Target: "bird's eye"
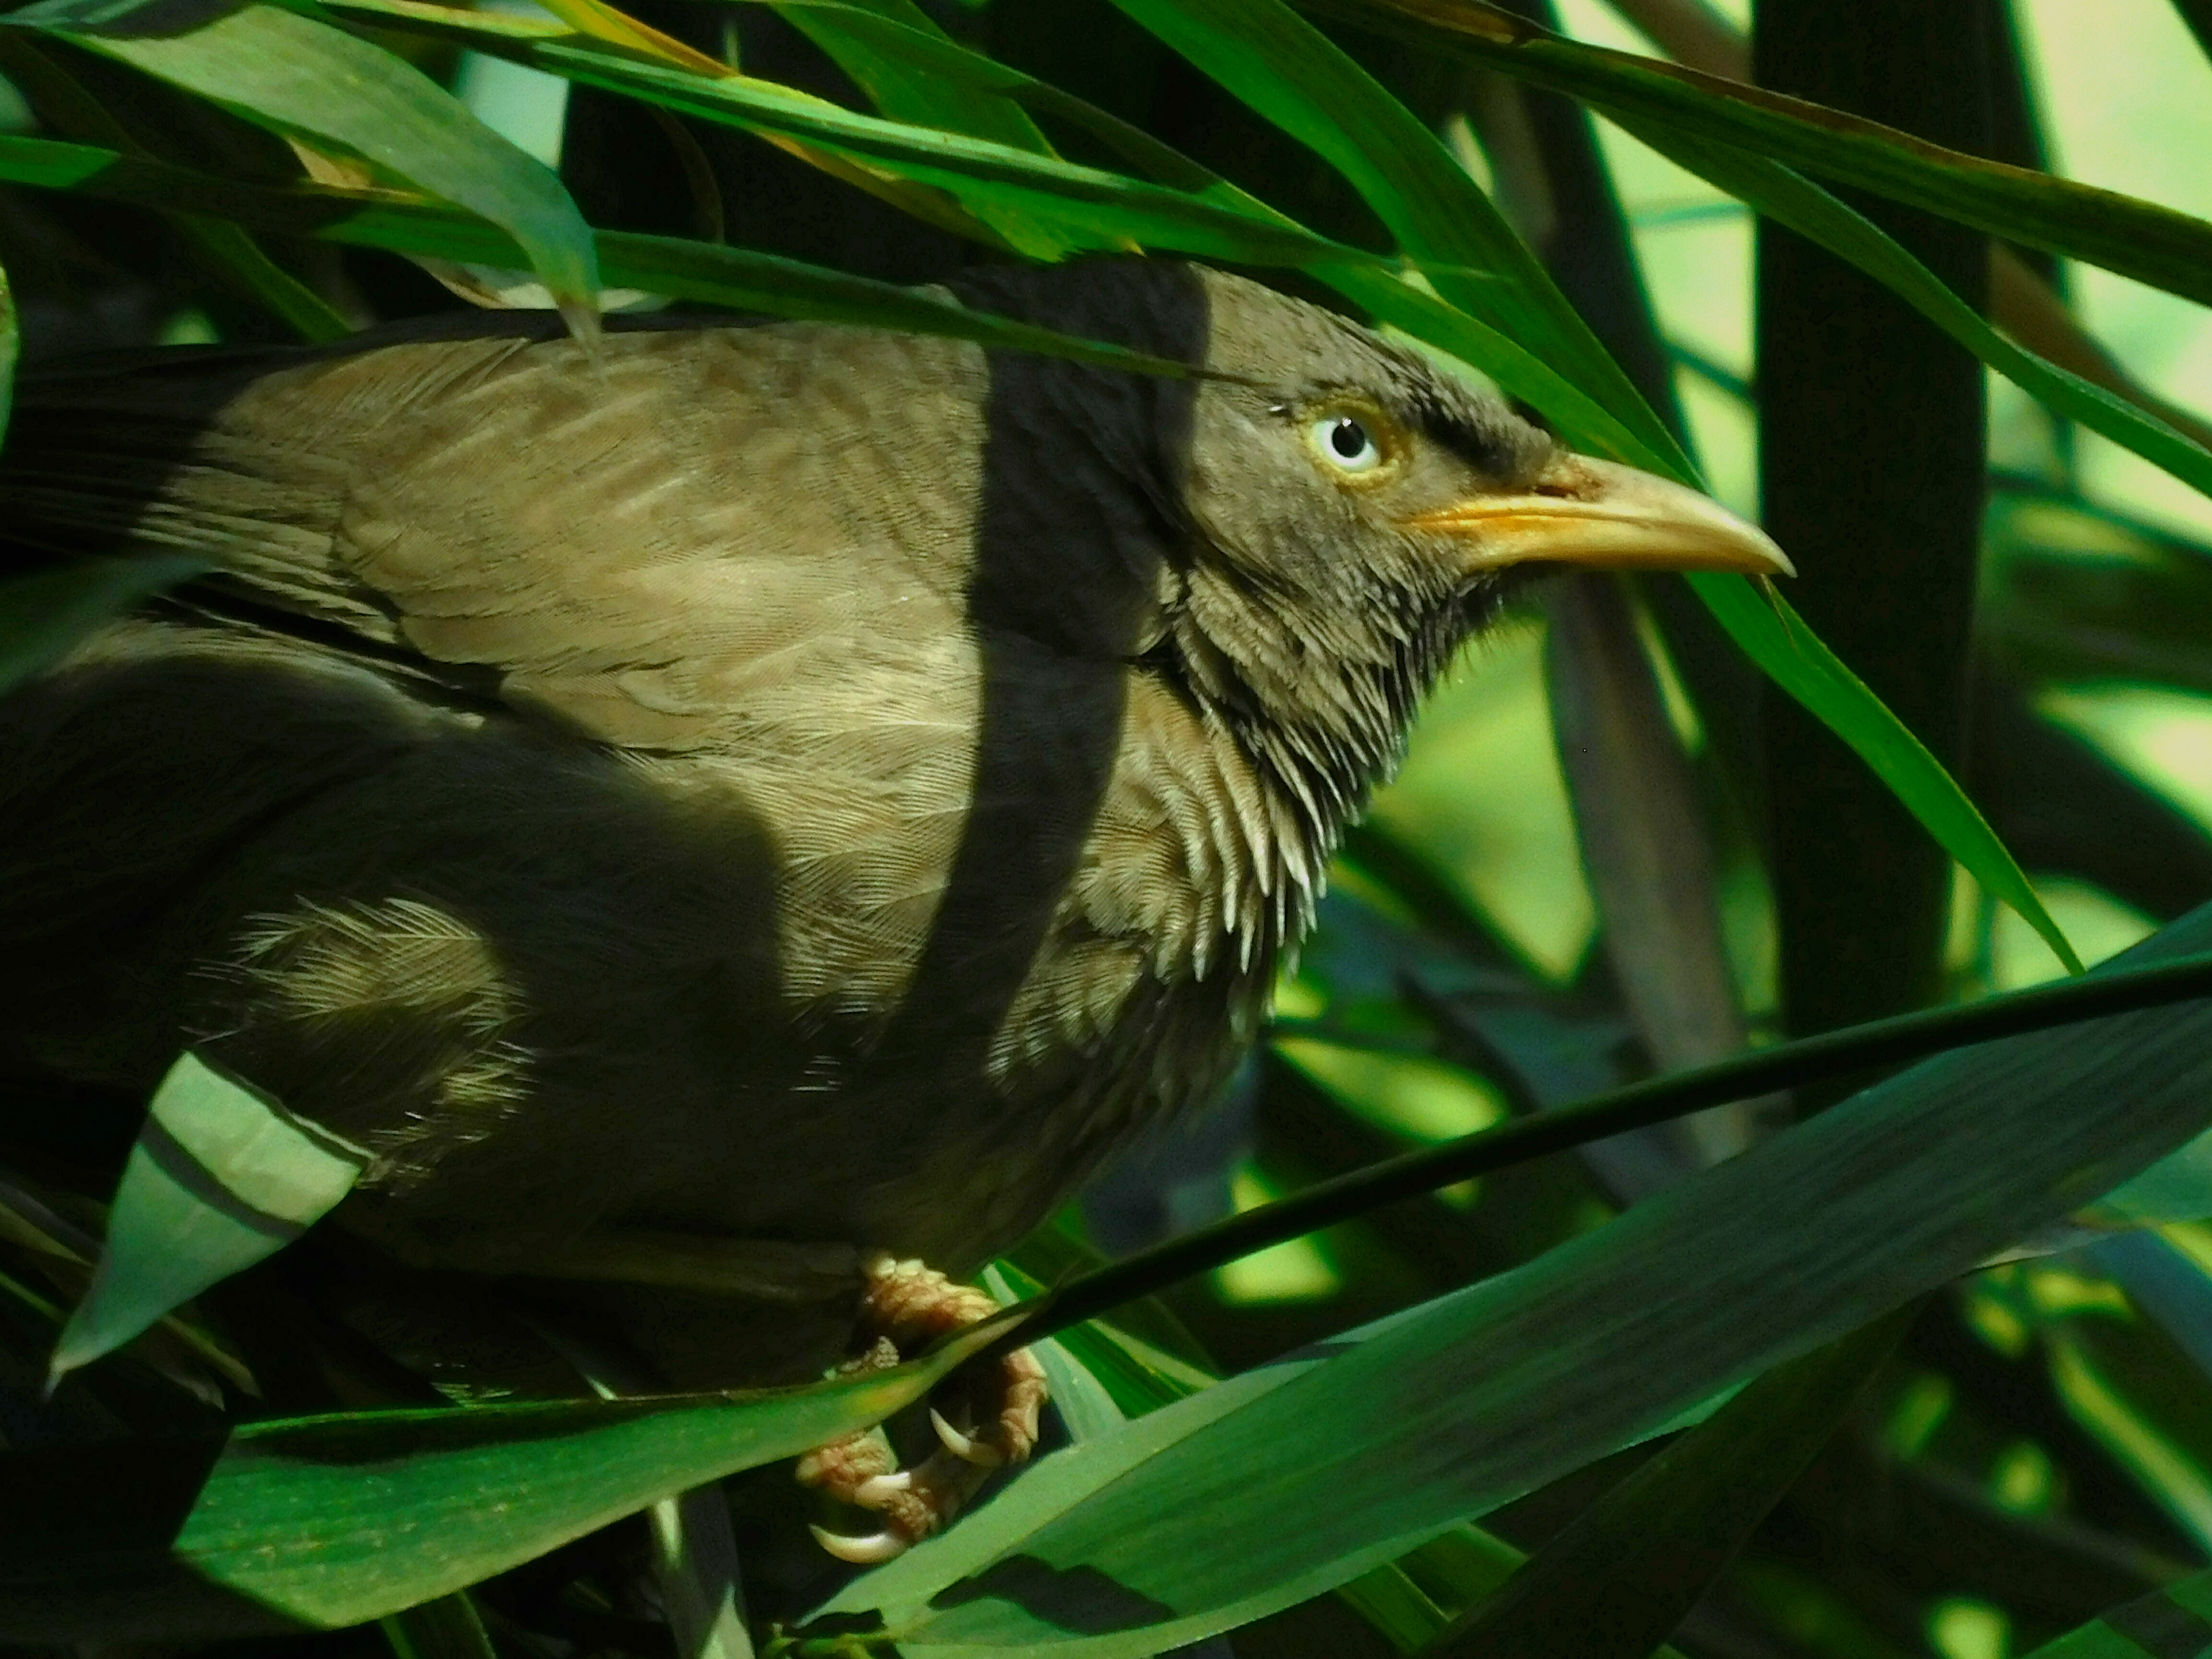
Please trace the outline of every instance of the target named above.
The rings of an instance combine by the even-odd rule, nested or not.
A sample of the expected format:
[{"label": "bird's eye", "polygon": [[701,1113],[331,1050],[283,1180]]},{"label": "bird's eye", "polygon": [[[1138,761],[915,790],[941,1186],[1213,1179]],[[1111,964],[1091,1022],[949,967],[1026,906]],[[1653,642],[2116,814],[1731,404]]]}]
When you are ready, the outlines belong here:
[{"label": "bird's eye", "polygon": [[1309,437],[1316,453],[1334,468],[1351,475],[1370,472],[1383,463],[1384,454],[1367,422],[1340,411],[1331,411],[1315,419],[1309,427]]}]

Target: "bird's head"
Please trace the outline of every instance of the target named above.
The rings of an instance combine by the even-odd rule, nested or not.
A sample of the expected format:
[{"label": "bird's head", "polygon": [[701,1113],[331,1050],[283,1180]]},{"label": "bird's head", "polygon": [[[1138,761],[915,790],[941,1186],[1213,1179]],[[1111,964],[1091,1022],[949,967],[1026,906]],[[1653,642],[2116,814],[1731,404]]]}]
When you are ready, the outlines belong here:
[{"label": "bird's head", "polygon": [[[970,301],[1202,365],[1205,375],[1182,381],[1111,375],[1031,360],[1020,408],[1055,407],[1056,456],[1090,455],[1122,476],[1141,475],[1152,528],[1111,527],[1116,568],[1132,568],[1138,537],[1163,547],[1159,601],[1139,644],[1285,785],[1322,847],[1397,758],[1419,699],[1455,650],[1532,576],[1567,568],[1734,571],[1762,575],[1790,574],[1789,561],[1764,533],[1699,493],[1633,468],[1574,453],[1470,380],[1336,314],[1237,276],[1168,262],[1112,259],[990,279]],[[1052,487],[1085,489],[1080,465]]]}]

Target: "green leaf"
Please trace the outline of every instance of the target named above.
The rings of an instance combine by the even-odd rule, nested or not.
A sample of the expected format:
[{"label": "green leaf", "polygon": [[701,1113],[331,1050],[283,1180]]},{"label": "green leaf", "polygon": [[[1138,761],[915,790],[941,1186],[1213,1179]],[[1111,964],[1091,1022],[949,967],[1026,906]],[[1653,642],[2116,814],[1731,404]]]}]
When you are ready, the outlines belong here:
[{"label": "green leaf", "polygon": [[177,556],[76,561],[30,574],[0,579],[0,694],[53,665],[98,628],[149,598],[204,570],[204,562]]},{"label": "green leaf", "polygon": [[1914,205],[2011,241],[2079,258],[2199,302],[2212,303],[2212,223],[2134,198],[1953,151],[1850,114],[1656,59],[1570,41],[1480,0],[1302,0],[1314,9],[1467,58],[1517,79],[1581,100],[1619,121],[1658,125]]},{"label": "green leaf", "polygon": [[2058,413],[2122,445],[2206,494],[2212,495],[2212,451],[2135,405],[2015,344],[1997,331],[1885,232],[1830,194],[1778,163],[1675,135],[1647,123],[1631,123],[1626,130],[1773,219],[1844,258],[1887,287],[1982,361]]},{"label": "green leaf", "polygon": [[[933,36],[951,45],[937,23],[912,0],[848,0],[845,4],[780,3],[769,0],[775,10],[832,57],[883,113],[892,118],[959,132],[1045,155],[1053,154],[1051,145],[1019,106],[1003,95],[978,94],[973,85],[945,76],[939,63],[921,57],[913,48],[912,36]],[[888,40],[866,26],[872,17],[896,26]],[[961,56],[986,61],[956,46]]]},{"label": "green leaf", "polygon": [[[2119,1183],[2202,1131],[2212,1114],[2212,1008],[2199,1001],[1981,1045],[1929,1061],[1663,1193],[1528,1265],[1217,1387],[1039,1464],[958,1527],[848,1587],[823,1611],[884,1616],[884,1635],[907,1654],[974,1655],[991,1647],[1062,1647],[1091,1659],[1138,1655],[1251,1620],[1348,1580],[1443,1530],[1609,1452],[1701,1414],[1738,1382],[1889,1311]],[[2130,965],[2201,949],[2212,937],[2212,907],[2160,933]]]},{"label": "green leaf", "polygon": [[964,134],[859,113],[773,82],[742,76],[714,76],[628,56],[559,28],[483,25],[471,14],[405,0],[344,0],[330,7],[337,15],[442,39],[682,113],[768,136],[794,139],[871,168],[940,188],[973,212],[1008,210],[1033,215],[1077,247],[1120,251],[1133,241],[1153,248],[1256,264],[1297,264],[1319,259],[1381,265],[1377,257],[1322,237],[1235,191],[1195,191],[1159,185]]},{"label": "green leaf", "polygon": [[[706,243],[625,233],[601,232],[597,238],[599,261],[610,283],[753,312],[939,335],[1004,349],[1029,350],[1134,372],[1182,376],[1189,366],[1109,343],[1091,341],[969,309],[939,294],[848,275],[778,256]],[[493,265],[514,264],[520,256],[514,242],[494,226],[449,210],[396,199],[383,193],[317,185],[274,190],[123,155],[110,149],[0,135],[0,179],[144,205],[191,204],[280,231],[349,244]]]},{"label": "green leaf", "polygon": [[1115,0],[1115,5],[1264,117],[1323,157],[1350,181],[1445,301],[1510,338],[1601,403],[1654,451],[1674,452],[1667,430],[1480,188],[1425,125],[1331,41],[1278,0]]},{"label": "green leaf", "polygon": [[1614,1487],[1559,1532],[1491,1599],[1424,1653],[1442,1659],[1534,1659],[1565,1651],[1584,1659],[1645,1659],[1680,1622],[1829,1438],[1902,1335],[1916,1310],[1909,1307],[1765,1375]]},{"label": "green leaf", "polygon": [[2212,1572],[2208,1571],[2111,1609],[2073,1632],[2034,1649],[2025,1659],[2201,1659],[2212,1650]]},{"label": "green leaf", "polygon": [[[213,217],[173,213],[163,216],[214,272],[308,341],[342,339],[351,331],[348,325],[323,299],[275,263],[241,226]],[[0,36],[0,65],[36,107],[56,136],[111,146],[126,154],[147,155],[118,117],[24,33]]]},{"label": "green leaf", "polygon": [[[910,48],[915,36],[942,35],[936,24],[911,0],[855,0],[848,5],[823,5],[801,2],[775,6],[777,12],[836,62],[884,116],[1049,155],[1053,149],[1023,108],[1001,93],[981,88],[972,78],[947,76]],[[988,210],[978,216],[1018,251],[1040,260],[1054,261],[1079,246],[1031,215]],[[897,29],[889,44],[866,24],[877,17]]]},{"label": "green leaf", "polygon": [[157,1088],[110,1209],[106,1239],[90,1285],[58,1338],[49,1364],[48,1393],[64,1375],[125,1345],[185,1302],[290,1243],[348,1194],[369,1160],[370,1152],[287,1111],[280,1103],[188,1051],[174,1063]]},{"label": "green leaf", "polygon": [[580,1401],[351,1413],[241,1425],[221,1445],[117,1444],[0,1455],[0,1627],[11,1641],[164,1640],[356,1625],[449,1594],[673,1494],[838,1438],[912,1403],[1008,1328],[999,1319],[975,1326],[923,1360],[798,1389],[616,1401]]},{"label": "green leaf", "polygon": [[252,4],[229,11],[203,6],[198,26],[180,30],[164,0],[42,0],[0,21],[47,31],[204,98],[258,125],[313,143],[333,143],[506,229],[580,332],[595,329],[599,283],[589,228],[554,173],[483,125],[456,99],[402,58],[330,26],[275,6]]},{"label": "green leaf", "polygon": [[2026,919],[2070,970],[2081,971],[2079,958],[2006,847],[1968,797],[1923,746],[1776,593],[1763,595],[1743,577],[1692,573],[1685,579],[1729,635],[1776,683],[1800,702],[1858,754],[1939,843],[1988,891]]},{"label": "green leaf", "polygon": [[2212,1217],[2212,1134],[2197,1138],[2097,1201],[2081,1218],[2088,1224],[2126,1228],[2153,1226]]},{"label": "green leaf", "polygon": [[386,1617],[380,1622],[395,1659],[497,1659],[497,1655],[474,1605],[465,1592],[456,1592]]}]

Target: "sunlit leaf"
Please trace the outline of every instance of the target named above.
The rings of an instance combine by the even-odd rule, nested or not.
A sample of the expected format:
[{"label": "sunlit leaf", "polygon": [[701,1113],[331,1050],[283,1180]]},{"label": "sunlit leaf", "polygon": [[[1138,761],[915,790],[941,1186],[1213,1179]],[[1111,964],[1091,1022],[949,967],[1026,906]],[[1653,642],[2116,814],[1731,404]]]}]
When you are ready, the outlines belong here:
[{"label": "sunlit leaf", "polygon": [[2188,436],[2112,393],[2021,348],[1998,332],[1887,234],[1827,192],[1778,164],[1637,122],[1629,130],[1773,218],[1858,266],[1898,295],[1975,356],[2058,412],[2129,448],[2207,495],[2212,495],[2212,454]]},{"label": "sunlit leaf", "polygon": [[[933,20],[910,0],[856,0],[848,5],[822,5],[803,2],[778,7],[779,15],[823,51],[864,91],[880,113],[892,118],[931,126],[1049,155],[1053,149],[1021,106],[997,91],[977,86],[972,78],[946,76],[938,65],[943,59],[917,61],[911,46],[915,35],[942,34]],[[1032,258],[1054,260],[1079,246],[1030,215],[986,210],[980,216],[1014,247]],[[895,27],[888,47],[865,21],[872,15]]]},{"label": "sunlit leaf", "polygon": [[278,131],[336,143],[395,175],[477,215],[507,232],[578,328],[595,327],[598,282],[590,231],[555,174],[483,125],[448,93],[400,58],[335,28],[275,6],[205,7],[186,28],[163,0],[46,0],[0,18],[8,25],[42,29],[120,61]]},{"label": "sunlit leaf", "polygon": [[109,1212],[107,1236],[90,1285],[61,1334],[49,1363],[48,1389],[65,1374],[120,1347],[183,1303],[289,1244],[349,1194],[370,1158],[368,1152],[295,1115],[258,1090],[187,1051],[170,1069],[155,1091]]},{"label": "sunlit leaf", "polygon": [[[216,217],[172,212],[163,216],[185,243],[212,269],[307,341],[333,341],[351,332],[347,322],[320,296],[272,260],[242,226]],[[25,31],[0,35],[0,64],[33,104],[53,136],[110,146],[126,154],[147,154],[123,121]]]},{"label": "sunlit leaf", "polygon": [[2070,969],[2081,966],[2070,944],[2032,888],[2018,864],[1980,812],[1925,748],[1829,649],[1779,595],[1762,595],[1744,578],[1694,572],[1685,578],[1729,634],[1764,670],[1855,750],[1938,842],[1989,891],[2026,919]]},{"label": "sunlit leaf", "polygon": [[[1188,365],[969,309],[939,294],[855,276],[774,255],[672,238],[602,231],[596,238],[602,271],[610,283],[749,311],[945,336],[1006,349],[1030,350],[1142,373],[1184,375]],[[380,193],[318,185],[282,190],[246,185],[88,146],[0,135],[0,180],[76,191],[141,204],[190,203],[292,234],[486,265],[512,265],[520,257],[514,244],[495,227],[469,216]]]},{"label": "sunlit leaf", "polygon": [[1306,0],[1312,9],[1410,38],[1431,48],[1458,52],[1503,73],[1582,100],[1615,119],[1660,125],[1923,208],[2011,240],[2079,258],[2201,302],[2212,303],[2212,223],[2131,197],[1952,151],[1858,117],[1660,60],[1571,41],[1480,0]]},{"label": "sunlit leaf", "polygon": [[[1118,1432],[1043,1461],[959,1528],[860,1580],[827,1605],[826,1613],[879,1613],[903,1652],[952,1652],[994,1644],[1067,1645],[1091,1659],[1133,1655],[1257,1617],[1351,1578],[1462,1520],[1696,1413],[1743,1379],[1893,1309],[2121,1182],[2201,1131],[2212,1114],[2212,1009],[2197,1003],[1988,1043],[1930,1060],[1655,1197],[1532,1263],[1155,1413]],[[2210,908],[2193,914],[2125,959],[2135,964],[2201,947],[2212,935]]]},{"label": "sunlit leaf", "polygon": [[402,0],[343,0],[339,14],[434,34],[568,78],[705,120],[797,142],[945,191],[970,210],[1010,210],[1034,216],[1068,238],[1070,246],[1120,251],[1133,241],[1150,248],[1261,264],[1298,264],[1316,260],[1377,265],[1379,258],[1323,238],[1235,191],[1192,192],[989,140],[854,112],[777,82],[740,75],[708,76],[622,55],[575,34],[481,27],[472,14]]}]

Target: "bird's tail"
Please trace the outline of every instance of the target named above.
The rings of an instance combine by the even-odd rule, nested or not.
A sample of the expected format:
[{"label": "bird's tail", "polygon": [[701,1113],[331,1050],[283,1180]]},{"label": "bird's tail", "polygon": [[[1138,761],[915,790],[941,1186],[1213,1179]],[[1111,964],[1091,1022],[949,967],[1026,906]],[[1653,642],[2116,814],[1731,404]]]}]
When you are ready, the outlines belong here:
[{"label": "bird's tail", "polygon": [[253,354],[220,349],[121,354],[25,375],[18,381],[6,438],[0,445],[0,574],[72,556],[171,552],[219,561],[226,532],[219,502],[185,514],[174,510],[175,483],[185,472],[205,473],[199,450],[213,416],[234,392]]}]

